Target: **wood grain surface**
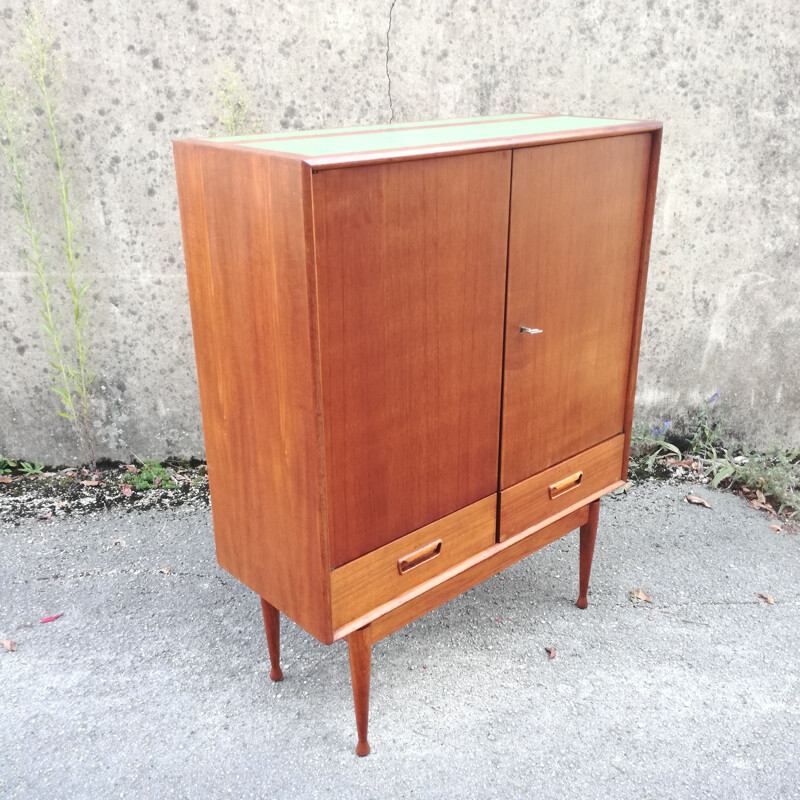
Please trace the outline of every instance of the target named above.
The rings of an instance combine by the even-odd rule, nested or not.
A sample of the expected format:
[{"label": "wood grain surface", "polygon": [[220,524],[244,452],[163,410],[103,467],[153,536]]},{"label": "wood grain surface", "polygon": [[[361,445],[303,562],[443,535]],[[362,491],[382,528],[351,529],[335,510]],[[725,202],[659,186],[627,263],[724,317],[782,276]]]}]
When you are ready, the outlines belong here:
[{"label": "wood grain surface", "polygon": [[176,142],[175,157],[199,385],[218,560],[220,565],[323,642],[331,640],[328,557],[326,552],[321,479],[323,468],[317,402],[316,331],[313,310],[313,245],[310,226],[310,171],[299,162],[193,143]]},{"label": "wood grain surface", "polygon": [[652,132],[647,190],[644,214],[643,232],[639,260],[639,268],[634,317],[631,334],[631,351],[628,375],[624,425],[625,443],[623,452],[621,480],[627,480],[638,366],[650,250],[662,135],[661,128]]},{"label": "wood grain surface", "polygon": [[[497,496],[493,495],[472,504],[334,570],[331,574],[331,591],[334,628],[338,628],[468,558],[494,544],[496,530]],[[398,569],[398,560],[426,545],[437,541],[442,543],[438,555],[401,575]]]},{"label": "wood grain surface", "polygon": [[[623,431],[636,301],[650,154],[650,133],[629,135],[514,150],[509,258],[500,489],[506,489],[557,463]],[[521,334],[520,325],[543,330],[540,335]]]},{"label": "wood grain surface", "polygon": [[[175,156],[218,558],[220,564],[261,596],[274,665],[278,664],[278,609],[324,643],[353,634],[360,749],[365,752],[370,644],[565,533],[590,523],[588,504],[621,483],[628,451],[661,133],[659,123],[622,123],[608,127],[472,142],[450,141],[436,148],[333,155],[317,161],[246,148],[238,143],[176,142]],[[587,540],[581,565],[583,599],[591,562]],[[520,325],[543,329],[542,334],[520,334]]]},{"label": "wood grain surface", "polygon": [[589,515],[588,506],[579,504],[563,513],[560,517],[545,525],[541,525],[503,542],[498,543],[417,588],[403,597],[376,609],[373,614],[335,632],[336,639],[349,635],[353,627],[364,625],[369,620],[372,641],[376,642],[494,575],[513,564],[586,523]]},{"label": "wood grain surface", "polygon": [[579,566],[579,594],[576,604],[578,608],[584,609],[588,607],[588,593],[590,576],[597,531],[599,518],[600,502],[599,500],[592,503],[589,509],[589,518],[586,524],[581,526],[580,531]]},{"label": "wood grain surface", "polygon": [[500,152],[322,172],[313,176],[329,539],[332,566],[337,567],[497,491],[497,475],[506,253],[511,154]]},{"label": "wood grain surface", "polygon": [[[498,540],[502,541],[550,518],[572,505],[583,501],[592,496],[609,491],[619,485],[620,468],[625,436],[618,435],[517,484],[501,492],[499,506]],[[581,473],[581,482],[572,489],[553,496],[550,488],[566,477]]]},{"label": "wood grain surface", "polygon": [[284,678],[280,664],[280,611],[261,597],[262,616],[263,616],[271,667],[270,678],[274,681],[280,681]]},{"label": "wood grain surface", "polygon": [[371,649],[372,645],[371,630],[367,627],[353,632],[347,637],[348,644],[351,679],[358,737],[356,752],[357,756],[364,757],[370,753],[370,747],[368,741],[368,721],[371,671]]}]

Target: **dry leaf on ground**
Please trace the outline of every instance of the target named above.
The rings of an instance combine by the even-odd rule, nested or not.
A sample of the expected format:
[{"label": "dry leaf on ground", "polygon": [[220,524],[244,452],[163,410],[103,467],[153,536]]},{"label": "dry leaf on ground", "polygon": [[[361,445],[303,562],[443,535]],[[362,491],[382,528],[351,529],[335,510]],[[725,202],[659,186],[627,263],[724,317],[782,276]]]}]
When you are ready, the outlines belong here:
[{"label": "dry leaf on ground", "polygon": [[676,459],[671,457],[666,459],[666,464],[669,466],[679,466],[683,467],[692,468],[695,462],[693,462],[691,458]]},{"label": "dry leaf on ground", "polygon": [[0,639],[0,646],[2,646],[4,650],[9,651],[17,651],[17,647],[16,643],[12,640],[8,639]]},{"label": "dry leaf on ground", "polygon": [[766,595],[760,592],[757,596],[761,599],[765,600],[767,604],[774,605],[775,603],[774,599],[772,596]]},{"label": "dry leaf on ground", "polygon": [[555,657],[556,653],[555,648],[545,647],[547,648],[544,648],[548,655],[548,659],[552,659]]},{"label": "dry leaf on ground", "polygon": [[765,510],[773,516],[778,516],[774,508],[771,504],[767,502],[763,502],[757,499],[749,499],[749,505],[753,508],[757,510]]},{"label": "dry leaf on ground", "polygon": [[103,481],[99,480],[84,480],[79,482],[85,486],[99,486],[103,485]]},{"label": "dry leaf on ground", "polygon": [[132,493],[132,488],[131,486],[127,484],[123,484],[122,489],[122,494],[126,497],[131,497]]},{"label": "dry leaf on ground", "polygon": [[641,600],[646,602],[653,603],[650,597],[643,589],[633,589],[629,591],[629,596],[632,601]]},{"label": "dry leaf on ground", "polygon": [[705,507],[711,509],[710,504],[704,499],[698,496],[694,495],[686,495],[685,498],[686,501],[691,504],[700,505]]},{"label": "dry leaf on ground", "polygon": [[773,530],[777,532],[781,531],[782,530],[782,526],[777,524],[772,524],[768,527]]},{"label": "dry leaf on ground", "polygon": [[0,483],[8,483],[12,482],[12,478],[7,476],[3,476],[1,477],[0,478]]}]

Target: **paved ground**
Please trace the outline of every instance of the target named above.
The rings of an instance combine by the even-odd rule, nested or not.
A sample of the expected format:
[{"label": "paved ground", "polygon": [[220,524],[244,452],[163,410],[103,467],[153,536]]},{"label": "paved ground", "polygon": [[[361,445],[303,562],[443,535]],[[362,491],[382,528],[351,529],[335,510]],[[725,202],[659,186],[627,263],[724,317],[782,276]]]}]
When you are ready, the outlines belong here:
[{"label": "paved ground", "polygon": [[[579,798],[798,798],[800,790],[800,536],[770,531],[768,518],[731,494],[695,490],[710,500],[712,510],[684,503],[687,486],[650,482],[603,504],[588,611],[576,610],[577,535],[573,533],[374,647],[370,758],[357,759],[346,645],[321,646],[291,623],[283,624],[284,682],[270,683],[258,599],[215,565],[209,511],[155,511],[0,526],[0,638],[14,638],[18,652],[0,652],[0,796],[19,798]],[[630,601],[631,588],[644,588],[653,604]],[[38,619],[59,613],[64,617],[43,626]],[[775,598],[772,606],[757,597],[758,592]],[[557,649],[549,661],[544,647]]]}]

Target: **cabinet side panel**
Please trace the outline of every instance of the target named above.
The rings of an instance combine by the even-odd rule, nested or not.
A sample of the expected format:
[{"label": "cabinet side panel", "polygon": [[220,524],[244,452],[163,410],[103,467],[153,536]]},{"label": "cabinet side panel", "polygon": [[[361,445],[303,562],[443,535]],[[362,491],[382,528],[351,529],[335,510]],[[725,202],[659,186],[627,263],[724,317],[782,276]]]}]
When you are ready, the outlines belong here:
[{"label": "cabinet side panel", "polygon": [[623,453],[621,478],[627,481],[637,375],[647,279],[659,164],[662,136],[662,129],[652,132],[647,192],[644,214],[635,315],[633,329],[624,425],[625,443]]},{"label": "cabinet side panel", "polygon": [[318,425],[315,354],[316,326],[311,304],[308,267],[312,263],[308,169],[299,162],[180,141],[174,147],[191,310],[218,562],[221,566],[319,639],[331,641],[329,577],[324,540],[321,447]]},{"label": "cabinet side panel", "polygon": [[495,492],[497,481],[505,276],[510,176],[510,152],[490,153],[324,171],[313,176],[327,497],[332,567],[338,567]]}]

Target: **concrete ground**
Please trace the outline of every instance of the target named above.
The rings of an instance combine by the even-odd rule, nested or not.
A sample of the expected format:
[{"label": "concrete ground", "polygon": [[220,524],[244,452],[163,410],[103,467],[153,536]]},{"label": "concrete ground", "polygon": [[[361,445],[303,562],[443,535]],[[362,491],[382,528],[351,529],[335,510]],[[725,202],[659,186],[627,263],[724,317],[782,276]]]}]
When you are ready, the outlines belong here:
[{"label": "concrete ground", "polygon": [[[769,530],[769,519],[733,495],[691,487],[711,502],[712,510],[683,502],[689,486],[652,481],[603,502],[588,611],[577,610],[577,534],[570,535],[374,646],[370,725],[371,757],[358,759],[346,645],[322,646],[286,620],[282,627],[284,682],[271,684],[258,598],[215,565],[209,510],[153,511],[0,525],[0,637],[16,640],[18,652],[0,651],[0,795],[4,798],[616,798],[798,798],[800,788],[800,536]],[[634,587],[646,591],[653,603],[630,600]],[[59,613],[64,617],[44,625],[39,619]]]}]

